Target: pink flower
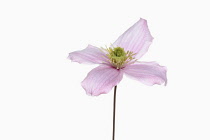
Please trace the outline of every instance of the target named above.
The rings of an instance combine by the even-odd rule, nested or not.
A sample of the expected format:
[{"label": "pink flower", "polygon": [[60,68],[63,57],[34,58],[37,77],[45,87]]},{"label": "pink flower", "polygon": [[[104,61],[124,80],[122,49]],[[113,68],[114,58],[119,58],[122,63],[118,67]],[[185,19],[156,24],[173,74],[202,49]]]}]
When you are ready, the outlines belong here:
[{"label": "pink flower", "polygon": [[80,63],[99,64],[99,66],[90,71],[85,79],[80,83],[85,90],[87,94],[91,95],[96,96],[107,93],[122,80],[124,74],[143,83],[143,84],[150,85],[158,84],[167,83],[166,70],[165,66],[161,66],[155,62],[140,62],[136,60],[140,58],[147,52],[149,47],[152,42],[153,38],[151,35],[147,25],[147,21],[145,19],[141,19],[131,27],[125,32],[108,48],[98,48],[89,44],[84,50],[79,51],[71,52],[68,57],[72,61]]}]

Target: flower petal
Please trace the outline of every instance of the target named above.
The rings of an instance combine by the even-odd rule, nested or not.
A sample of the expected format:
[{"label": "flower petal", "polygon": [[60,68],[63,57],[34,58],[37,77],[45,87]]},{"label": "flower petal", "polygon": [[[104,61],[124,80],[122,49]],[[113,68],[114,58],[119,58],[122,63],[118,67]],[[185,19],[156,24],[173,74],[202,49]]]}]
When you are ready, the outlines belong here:
[{"label": "flower petal", "polygon": [[85,90],[87,94],[95,96],[99,96],[98,95],[107,93],[122,80],[123,76],[123,72],[120,70],[118,70],[110,66],[104,65],[100,65],[89,72],[87,76],[82,82],[81,84],[82,86]]},{"label": "flower petal", "polygon": [[147,51],[149,47],[152,42],[153,38],[151,35],[147,25],[147,21],[146,20],[141,18],[141,19],[126,31],[115,41],[113,45],[116,46],[122,47],[127,51],[131,51],[135,53],[136,53],[136,58],[139,58],[144,55]]},{"label": "flower petal", "polygon": [[106,60],[108,59],[104,52],[98,48],[91,45],[87,45],[89,46],[87,47],[86,48],[82,50],[69,53],[68,59],[73,60],[71,61],[81,63],[94,64],[100,64],[108,61]]},{"label": "flower petal", "polygon": [[128,76],[137,80],[143,83],[143,84],[150,85],[150,86],[155,84],[159,84],[159,85],[165,82],[165,86],[167,83],[166,71],[166,67],[162,66],[161,66],[155,62],[140,62],[137,64],[129,65],[123,69],[124,73]]}]

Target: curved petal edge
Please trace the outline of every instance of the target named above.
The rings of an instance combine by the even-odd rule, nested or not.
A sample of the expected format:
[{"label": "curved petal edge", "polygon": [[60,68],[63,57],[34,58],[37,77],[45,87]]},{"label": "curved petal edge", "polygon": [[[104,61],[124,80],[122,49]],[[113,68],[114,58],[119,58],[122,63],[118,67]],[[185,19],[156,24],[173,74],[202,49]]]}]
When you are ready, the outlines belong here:
[{"label": "curved petal edge", "polygon": [[89,64],[99,64],[107,62],[107,57],[103,51],[98,48],[91,45],[88,45],[85,49],[78,51],[76,51],[69,53],[68,59],[72,60],[74,62]]},{"label": "curved petal edge", "polygon": [[82,82],[81,84],[84,89],[88,95],[97,96],[101,94],[103,94],[107,93],[122,80],[123,76],[123,74],[122,70],[118,70],[110,66],[104,65],[100,65],[89,72],[87,76]]},{"label": "curved petal edge", "polygon": [[153,38],[150,32],[148,27],[147,22],[145,19],[139,18],[141,19],[137,22],[122,34],[113,44],[114,46],[118,46],[123,48],[127,51],[131,51],[134,53],[136,53],[136,56],[134,56],[138,59],[142,57],[148,50],[148,49],[151,44],[153,40]]},{"label": "curved petal edge", "polygon": [[155,62],[139,62],[141,63],[130,65],[128,66],[123,69],[124,73],[129,77],[139,81],[143,83],[144,84],[151,86],[155,84],[159,84],[158,85],[165,83],[165,87],[167,83],[167,77],[166,75],[167,71],[166,67],[162,66]]}]

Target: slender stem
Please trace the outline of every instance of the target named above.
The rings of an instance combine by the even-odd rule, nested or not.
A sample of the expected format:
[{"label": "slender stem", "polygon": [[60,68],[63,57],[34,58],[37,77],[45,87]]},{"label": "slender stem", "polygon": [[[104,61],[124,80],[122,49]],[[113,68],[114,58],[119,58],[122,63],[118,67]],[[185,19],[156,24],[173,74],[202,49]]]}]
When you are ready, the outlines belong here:
[{"label": "slender stem", "polygon": [[114,96],[113,109],[113,133],[112,140],[116,139],[115,138],[115,117],[116,103],[116,94],[117,86],[115,86],[114,89]]}]

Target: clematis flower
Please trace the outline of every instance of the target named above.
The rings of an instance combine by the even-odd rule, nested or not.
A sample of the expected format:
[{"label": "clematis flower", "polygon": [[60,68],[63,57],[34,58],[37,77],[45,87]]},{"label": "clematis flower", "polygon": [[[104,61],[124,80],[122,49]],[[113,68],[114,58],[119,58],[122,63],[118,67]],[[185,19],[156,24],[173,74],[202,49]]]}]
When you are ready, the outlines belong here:
[{"label": "clematis flower", "polygon": [[95,68],[88,73],[86,78],[83,80],[81,84],[87,94],[91,95],[96,96],[107,93],[122,80],[124,74],[127,76],[137,80],[144,84],[151,86],[155,84],[159,84],[167,83],[166,70],[165,66],[161,66],[155,62],[146,62],[136,61],[139,59],[147,52],[149,47],[151,44],[153,39],[148,28],[146,19],[141,19],[137,22],[120,36],[110,47],[106,48],[98,48],[89,44],[85,49],[79,51],[71,52],[68,57],[72,61],[80,63],[95,64],[99,64],[99,66]]}]

